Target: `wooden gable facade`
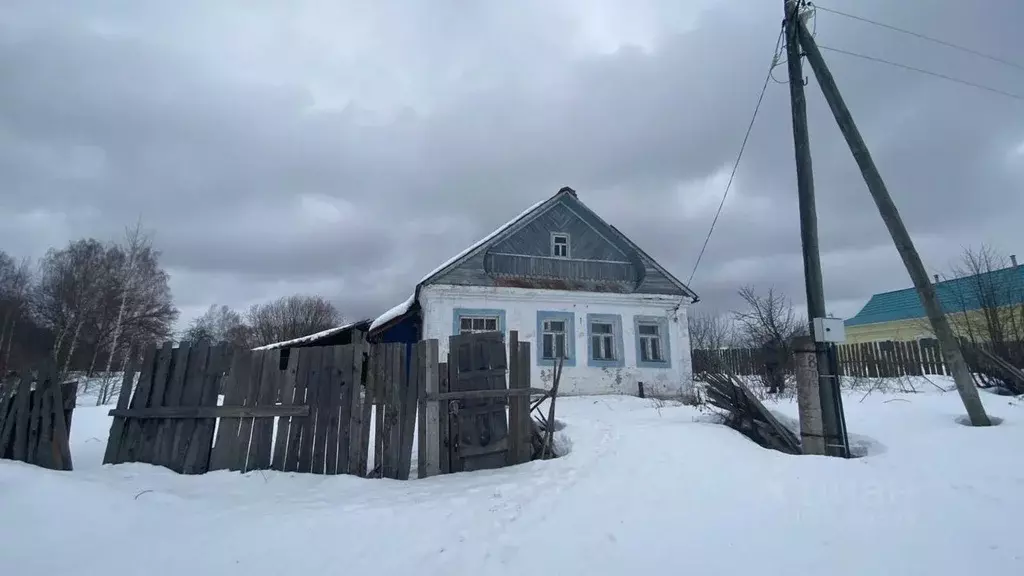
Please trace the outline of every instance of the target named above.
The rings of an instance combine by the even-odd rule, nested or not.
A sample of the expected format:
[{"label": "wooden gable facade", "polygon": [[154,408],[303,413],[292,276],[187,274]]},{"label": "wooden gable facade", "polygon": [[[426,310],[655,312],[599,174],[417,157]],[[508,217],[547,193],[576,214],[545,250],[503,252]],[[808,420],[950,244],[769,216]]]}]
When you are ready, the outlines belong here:
[{"label": "wooden gable facade", "polygon": [[632,293],[689,296],[696,302],[697,295],[658,264],[625,236],[582,203],[571,188],[565,187],[551,198],[514,220],[490,237],[423,280],[420,285],[439,284],[532,288],[600,292]]}]

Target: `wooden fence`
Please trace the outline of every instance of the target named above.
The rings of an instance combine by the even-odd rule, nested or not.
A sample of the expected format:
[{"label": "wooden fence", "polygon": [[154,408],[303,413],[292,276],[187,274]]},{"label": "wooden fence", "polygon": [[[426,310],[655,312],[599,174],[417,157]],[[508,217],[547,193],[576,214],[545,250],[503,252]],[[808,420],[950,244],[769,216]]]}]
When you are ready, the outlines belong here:
[{"label": "wooden fence", "polygon": [[529,388],[530,343],[520,343],[513,331],[508,358],[502,333],[475,334],[452,337],[447,362],[440,362],[436,339],[411,344],[357,344],[290,349],[283,369],[280,349],[257,351],[231,349],[224,345],[151,345],[142,352],[140,364],[127,369],[113,417],[104,463],[145,462],[190,475],[225,469],[243,472],[265,469],[281,471],[406,479],[410,478],[415,435],[419,434],[417,470],[419,477],[521,463],[531,459],[530,395],[545,397],[547,391]]},{"label": "wooden fence", "polygon": [[[946,364],[936,339],[923,339],[915,341],[891,341],[836,345],[841,375],[875,378],[887,378],[918,375],[947,375],[952,374]],[[718,350],[692,350],[692,356],[694,373],[713,371],[717,367],[721,367],[734,374],[743,375],[758,375],[764,370],[761,350],[748,348]],[[1013,342],[1008,345],[1010,357],[1017,365],[1024,357],[1024,342]],[[962,345],[968,363],[975,372],[982,368],[976,365],[976,354],[971,353],[973,346],[964,341]],[[982,343],[980,348],[992,351],[992,344]]]},{"label": "wooden fence", "polygon": [[69,444],[70,427],[77,394],[77,383],[61,384],[52,365],[47,365],[37,371],[35,378],[30,374],[10,377],[0,382],[0,458],[21,461],[50,469],[70,471],[73,467]]}]

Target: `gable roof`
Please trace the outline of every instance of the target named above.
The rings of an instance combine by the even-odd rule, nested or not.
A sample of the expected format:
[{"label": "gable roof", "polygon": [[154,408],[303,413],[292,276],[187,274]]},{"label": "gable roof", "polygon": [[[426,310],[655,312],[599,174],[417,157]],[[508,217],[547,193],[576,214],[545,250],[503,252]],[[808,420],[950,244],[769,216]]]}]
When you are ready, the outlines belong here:
[{"label": "gable roof", "polygon": [[413,294],[405,301],[389,310],[372,322],[369,332],[376,332],[387,327],[403,318],[415,307],[420,289],[424,285],[441,276],[492,245],[497,240],[513,232],[544,212],[550,207],[564,198],[571,198],[574,205],[586,211],[602,224],[606,226],[641,257],[665,276],[695,302],[699,299],[697,294],[666,270],[618,229],[608,223],[577,198],[576,192],[571,187],[563,187],[556,194],[529,207],[518,215],[468,247],[425,275],[417,284]]},{"label": "gable roof", "polygon": [[624,234],[602,218],[579,199],[573,188],[563,187],[553,196],[535,204],[440,266],[423,278],[419,284],[426,284],[461,264],[478,253],[487,249],[497,240],[511,234],[543,213],[551,206],[563,199],[570,199],[571,209],[581,209],[611,231],[621,241],[665,276],[686,295],[695,301],[699,298],[696,293],[665,269]]},{"label": "gable roof", "polygon": [[[1024,304],[1024,266],[1016,266],[939,282],[935,284],[936,293],[943,308],[947,313],[982,309],[982,295],[995,298],[996,302],[983,304],[1003,306]],[[875,294],[855,316],[845,321],[845,326],[853,326],[912,319],[925,317],[925,313],[915,287],[890,292]],[[979,291],[979,283],[983,288]]]}]

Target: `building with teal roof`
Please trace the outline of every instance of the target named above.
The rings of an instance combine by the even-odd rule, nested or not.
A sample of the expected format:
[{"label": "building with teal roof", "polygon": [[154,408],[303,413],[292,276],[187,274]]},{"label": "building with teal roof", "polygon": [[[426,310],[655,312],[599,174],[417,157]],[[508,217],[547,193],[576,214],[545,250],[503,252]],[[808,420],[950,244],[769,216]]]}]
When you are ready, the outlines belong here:
[{"label": "building with teal roof", "polygon": [[[853,343],[879,341],[907,341],[933,337],[930,326],[915,287],[873,295],[864,307],[853,317],[845,321],[847,342]],[[964,322],[985,309],[996,307],[1008,311],[1019,310],[1024,304],[1024,266],[1017,265],[1016,258],[1012,256],[1012,265],[1003,269],[937,282],[935,288],[943,308],[955,324]]]}]

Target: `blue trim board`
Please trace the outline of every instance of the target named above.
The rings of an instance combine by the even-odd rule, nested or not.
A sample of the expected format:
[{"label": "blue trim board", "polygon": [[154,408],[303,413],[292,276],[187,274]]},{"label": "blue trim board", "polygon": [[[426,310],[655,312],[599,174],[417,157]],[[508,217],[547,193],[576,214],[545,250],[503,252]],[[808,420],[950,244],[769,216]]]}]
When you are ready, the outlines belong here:
[{"label": "blue trim board", "polygon": [[453,311],[453,326],[451,334],[456,335],[460,333],[460,318],[467,316],[471,317],[482,316],[496,316],[498,319],[498,331],[506,333],[506,311],[503,309],[483,309],[461,308],[455,308]]},{"label": "blue trim board", "polygon": [[543,322],[547,320],[563,320],[566,324],[566,343],[568,358],[564,359],[563,367],[576,367],[575,334],[576,330],[575,323],[575,314],[571,312],[547,311],[537,311],[536,350],[536,366],[555,366],[555,359],[542,359],[543,349]]},{"label": "blue trim board", "polygon": [[[587,324],[587,336],[588,366],[595,367],[624,367],[624,349],[621,316],[616,314],[587,314],[586,318]],[[593,341],[592,324],[596,322],[610,323],[613,328],[613,341],[615,360],[605,360],[595,359],[595,351],[593,347]]]},{"label": "blue trim board", "polygon": [[[666,317],[648,316],[639,315],[634,317],[634,333],[636,360],[637,367],[646,368],[671,368],[671,345],[668,327],[668,321]],[[641,323],[648,324],[656,324],[659,328],[659,335],[661,339],[664,361],[641,361],[641,341],[639,331],[639,327]]]}]

